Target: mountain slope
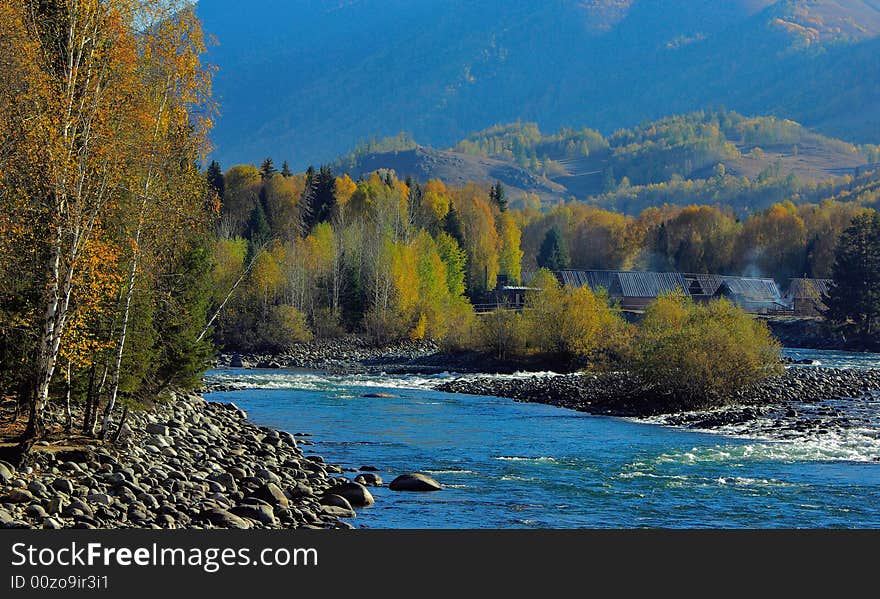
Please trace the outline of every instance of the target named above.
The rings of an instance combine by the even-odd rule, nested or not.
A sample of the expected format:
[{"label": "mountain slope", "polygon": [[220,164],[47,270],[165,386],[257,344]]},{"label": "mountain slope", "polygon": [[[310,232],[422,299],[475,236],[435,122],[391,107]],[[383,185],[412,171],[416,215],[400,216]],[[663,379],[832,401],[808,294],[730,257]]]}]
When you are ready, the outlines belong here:
[{"label": "mountain slope", "polygon": [[520,122],[496,126],[471,134],[447,151],[421,146],[405,135],[363,144],[335,162],[335,169],[357,178],[385,168],[422,182],[438,178],[456,187],[472,182],[488,186],[498,181],[506,186],[511,201],[533,205],[538,198],[547,205],[572,198],[591,201],[608,201],[621,194],[629,205],[641,205],[646,197],[654,204],[700,201],[716,204],[720,196],[712,196],[719,184],[728,197],[741,188],[775,186],[771,194],[749,194],[725,200],[744,211],[760,208],[772,199],[811,199],[819,187],[847,185],[848,178],[870,169],[868,164],[880,162],[880,146],[860,146],[819,135],[793,121],[771,117],[746,117],[730,111],[704,111],[668,117],[629,129],[622,129],[607,137],[591,129],[565,129],[547,136],[533,123]]},{"label": "mountain slope", "polygon": [[245,5],[231,0],[202,0],[198,8],[207,30],[219,39],[209,59],[219,66],[215,87],[222,114],[215,135],[216,157],[225,163],[257,161],[268,154],[297,166],[333,159],[360,139],[390,135],[406,129],[424,143],[444,147],[496,122],[535,121],[546,130],[585,122],[606,133],[650,119],[719,104],[751,114],[774,114],[798,120],[827,134],[864,142],[880,139],[880,39],[880,2],[873,0],[521,0],[516,2],[456,0],[255,0]]}]

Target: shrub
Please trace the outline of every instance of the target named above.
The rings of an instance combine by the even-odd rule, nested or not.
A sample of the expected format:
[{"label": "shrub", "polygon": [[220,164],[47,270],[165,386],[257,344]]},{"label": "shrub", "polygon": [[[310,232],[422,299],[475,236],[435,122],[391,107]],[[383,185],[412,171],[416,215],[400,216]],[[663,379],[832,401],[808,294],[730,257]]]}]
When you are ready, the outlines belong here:
[{"label": "shrub", "polygon": [[285,349],[296,343],[311,340],[313,336],[308,326],[306,316],[292,305],[279,305],[272,307],[263,332],[265,343],[275,349]]},{"label": "shrub", "polygon": [[482,346],[481,335],[481,322],[475,313],[471,304],[463,299],[451,303],[449,307],[447,329],[445,335],[438,340],[445,350],[452,351],[479,350]]},{"label": "shrub", "polygon": [[524,319],[522,314],[514,311],[503,309],[499,309],[480,317],[480,345],[482,350],[492,352],[498,359],[504,359],[513,355],[523,355],[526,341],[526,329],[524,325]]},{"label": "shrub", "polygon": [[647,308],[643,321],[635,334],[629,358],[631,367],[644,381],[662,391],[699,404],[707,404],[728,398],[739,389],[781,372],[781,346],[772,336],[766,324],[750,316],[727,300],[714,300],[705,304],[698,304],[680,292],[662,296]]},{"label": "shrub", "polygon": [[569,288],[561,286],[553,274],[543,269],[536,274],[531,285],[535,290],[528,293],[526,298],[525,325],[527,339],[532,349],[538,353],[593,360],[613,351],[625,334],[627,326],[616,309],[611,306],[606,294],[597,294],[587,287]]}]

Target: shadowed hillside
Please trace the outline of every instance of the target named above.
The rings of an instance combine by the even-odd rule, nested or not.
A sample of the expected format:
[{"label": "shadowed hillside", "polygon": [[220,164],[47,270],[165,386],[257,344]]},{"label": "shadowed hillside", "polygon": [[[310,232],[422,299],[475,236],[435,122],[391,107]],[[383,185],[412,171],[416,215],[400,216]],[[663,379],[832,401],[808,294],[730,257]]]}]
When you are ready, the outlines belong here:
[{"label": "shadowed hillside", "polygon": [[224,163],[257,161],[270,154],[298,166],[335,157],[365,136],[384,137],[405,129],[432,147],[450,146],[470,133],[498,122],[534,121],[547,131],[586,122],[608,136],[619,127],[720,104],[747,114],[770,114],[793,119],[827,135],[866,143],[880,138],[880,40],[880,4],[875,0],[744,0],[720,2],[713,0],[524,0],[516,2],[473,2],[469,0],[258,0],[245,5],[227,0],[203,0],[198,8],[207,29],[219,39],[210,56],[219,67],[215,88],[223,116],[215,133],[216,157]]}]

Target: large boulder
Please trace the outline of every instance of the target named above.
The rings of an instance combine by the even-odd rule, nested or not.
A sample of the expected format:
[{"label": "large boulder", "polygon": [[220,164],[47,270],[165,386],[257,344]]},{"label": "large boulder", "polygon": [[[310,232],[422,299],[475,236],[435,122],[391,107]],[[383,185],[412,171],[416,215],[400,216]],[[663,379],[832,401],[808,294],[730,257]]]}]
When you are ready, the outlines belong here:
[{"label": "large boulder", "polygon": [[275,517],[273,508],[269,505],[257,504],[243,504],[234,507],[229,510],[232,514],[260,522],[266,525],[275,525],[277,522]]},{"label": "large boulder", "polygon": [[359,474],[359,475],[355,477],[354,481],[368,487],[371,486],[375,487],[382,486],[383,482],[382,478],[377,474],[370,472]]},{"label": "large boulder", "polygon": [[321,512],[326,515],[336,518],[352,518],[356,517],[356,512],[353,510],[335,506],[323,505],[321,507]]},{"label": "large boulder", "polygon": [[74,487],[72,482],[68,479],[64,478],[55,478],[52,484],[52,488],[56,490],[64,493],[68,495],[73,494]]},{"label": "large boulder", "polygon": [[331,487],[327,492],[329,494],[335,494],[347,500],[351,506],[362,507],[373,505],[375,501],[369,490],[363,485],[357,482],[348,482]]},{"label": "large boulder", "polygon": [[338,507],[344,509],[353,511],[352,505],[350,504],[348,500],[341,496],[334,493],[329,493],[320,498],[320,504],[325,506]]},{"label": "large boulder", "polygon": [[429,476],[419,473],[410,473],[397,476],[389,485],[389,489],[393,491],[428,492],[441,490],[442,488],[438,482]]}]

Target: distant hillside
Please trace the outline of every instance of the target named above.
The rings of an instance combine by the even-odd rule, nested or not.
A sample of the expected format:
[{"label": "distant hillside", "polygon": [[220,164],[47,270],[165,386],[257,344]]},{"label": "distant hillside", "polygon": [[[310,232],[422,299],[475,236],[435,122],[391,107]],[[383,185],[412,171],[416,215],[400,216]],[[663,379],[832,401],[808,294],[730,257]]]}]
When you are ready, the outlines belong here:
[{"label": "distant hillside", "polygon": [[381,138],[405,129],[423,144],[444,148],[496,122],[534,121],[545,131],[587,122],[608,137],[614,130],[669,115],[722,105],[746,114],[766,114],[796,120],[823,134],[863,143],[880,141],[880,0],[520,0],[516,2],[457,0],[259,0],[243,3],[226,0],[201,0],[198,8],[207,30],[218,38],[209,58],[219,66],[214,89],[222,111],[215,134],[216,158],[225,164],[259,161],[268,154],[299,167],[334,158],[366,136]]},{"label": "distant hillside", "polygon": [[[880,162],[880,146],[860,146],[819,135],[792,121],[770,117],[746,117],[729,111],[707,111],[666,118],[630,129],[622,129],[607,137],[591,129],[564,129],[555,134],[544,134],[534,122],[497,125],[466,137],[451,149],[439,150],[422,146],[406,135],[366,143],[337,161],[336,167],[358,178],[378,169],[392,169],[401,177],[411,177],[416,180],[441,179],[455,186],[470,182],[489,184],[499,181],[507,187],[512,201],[534,204],[538,197],[544,205],[572,198],[606,203],[623,202],[618,208],[635,212],[649,205],[695,201],[716,204],[723,195],[726,203],[747,211],[777,201],[847,175],[854,176],[868,164]],[[746,184],[761,186],[764,193],[775,184],[772,194],[735,196]],[[705,181],[706,189],[697,189],[696,181]],[[694,190],[706,197],[693,197]],[[717,190],[709,183],[725,187]],[[684,182],[689,192],[682,192]]]},{"label": "distant hillside", "polygon": [[392,169],[401,178],[409,177],[422,182],[432,179],[439,179],[454,187],[460,187],[469,182],[488,185],[501,181],[512,197],[518,198],[530,193],[545,199],[565,199],[571,195],[570,191],[563,185],[536,175],[511,162],[450,151],[442,151],[420,146],[413,149],[366,154],[355,161],[346,171],[356,178],[381,169]]}]

